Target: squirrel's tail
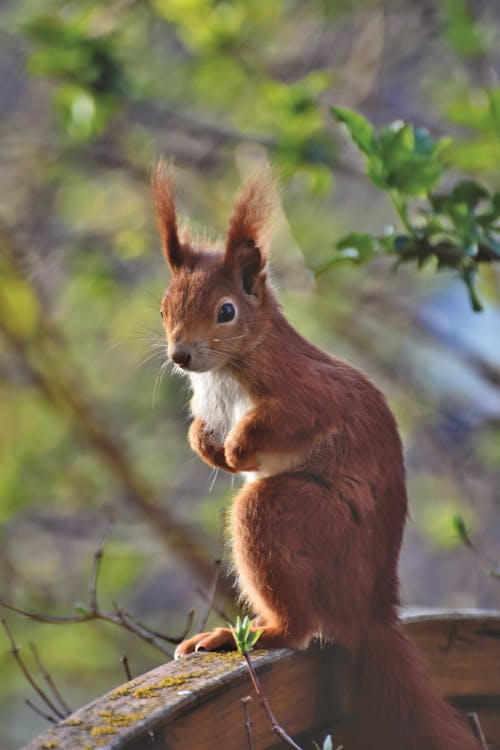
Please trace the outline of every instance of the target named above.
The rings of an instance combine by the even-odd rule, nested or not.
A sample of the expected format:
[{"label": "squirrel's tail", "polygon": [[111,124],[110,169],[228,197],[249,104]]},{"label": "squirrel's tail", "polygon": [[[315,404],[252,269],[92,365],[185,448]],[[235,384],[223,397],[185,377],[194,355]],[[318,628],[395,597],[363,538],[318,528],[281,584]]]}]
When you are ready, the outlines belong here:
[{"label": "squirrel's tail", "polygon": [[418,653],[397,624],[372,624],[365,636],[360,655],[356,682],[359,687],[353,699],[353,734],[352,743],[345,746],[351,750],[478,750],[477,744],[470,729],[450,705],[436,693],[431,685],[424,666]]}]

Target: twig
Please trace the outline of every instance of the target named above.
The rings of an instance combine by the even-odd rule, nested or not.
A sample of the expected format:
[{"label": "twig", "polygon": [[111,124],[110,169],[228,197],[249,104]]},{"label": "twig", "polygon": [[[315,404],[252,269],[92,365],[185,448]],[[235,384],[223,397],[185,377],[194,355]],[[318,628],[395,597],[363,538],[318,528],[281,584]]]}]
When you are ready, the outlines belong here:
[{"label": "twig", "polygon": [[453,520],[456,532],[462,542],[472,553],[476,555],[483,564],[490,566],[489,575],[494,578],[500,579],[500,568],[497,562],[475,544],[472,539],[463,517],[459,514],[455,514]]},{"label": "twig", "polygon": [[489,748],[479,720],[479,718],[476,712],[467,713],[467,717],[473,733],[476,739],[478,740],[481,750],[489,750]]},{"label": "twig", "polygon": [[[222,620],[224,622],[228,622],[232,619],[231,615],[222,608],[217,606],[213,602],[211,606],[211,611],[215,612]],[[199,587],[196,587],[195,590],[204,600],[208,602],[210,598],[209,594],[207,594],[204,590]]]},{"label": "twig", "polygon": [[116,616],[110,615],[103,617],[101,612],[101,619],[105,619],[116,624],[120,624],[128,631],[138,636],[143,640],[155,647],[172,658],[174,655],[172,650],[168,648],[155,636],[153,632],[137,623],[127,611],[122,609],[120,605],[114,602]]},{"label": "twig", "polygon": [[252,699],[251,696],[247,696],[241,699],[244,708],[245,720],[245,725],[247,734],[249,750],[254,750],[254,746],[252,730],[252,723],[250,717],[249,709],[249,705]]},{"label": "twig", "polygon": [[59,722],[59,721],[49,714],[46,714],[28,699],[25,700],[26,705],[36,713],[47,721],[55,725]]},{"label": "twig", "polygon": [[188,613],[186,624],[181,634],[174,636],[162,633],[152,629],[145,625],[134,616],[127,612],[127,616],[132,619],[135,623],[137,625],[145,630],[149,631],[152,635],[161,640],[174,644],[178,644],[182,642],[191,629],[194,618],[195,611],[192,608]]},{"label": "twig", "polygon": [[52,678],[41,661],[37,647],[34,643],[30,643],[30,648],[36,663],[42,675],[62,709],[66,717],[72,711],[63,698]]},{"label": "twig", "polygon": [[214,607],[214,603],[222,562],[224,542],[224,511],[221,512],[219,527],[218,552],[216,559],[214,561],[214,573],[209,592],[207,596],[208,605],[205,613],[201,620],[198,628],[198,632],[203,632],[211,612]]},{"label": "twig", "polygon": [[99,574],[105,547],[111,533],[111,526],[109,526],[106,531],[94,554],[93,563],[89,579],[88,596],[89,608],[92,613],[95,613],[99,611],[97,596],[97,587]]},{"label": "twig", "polygon": [[20,669],[28,682],[42,700],[58,719],[62,719],[66,717],[54,704],[44,691],[37,683],[31,674],[20,654],[20,648],[15,642],[8,625],[4,618],[0,618],[0,621],[5,631],[11,646],[11,652]]},{"label": "twig", "polygon": [[121,661],[128,681],[130,681],[133,679],[131,673],[129,664],[128,657],[124,652],[121,657]]},{"label": "twig", "polygon": [[296,744],[279,723],[271,709],[267,698],[263,691],[262,687],[252,664],[248,653],[243,653],[250,675],[254,688],[260,699],[263,707],[271,723],[273,731],[277,733],[281,738],[285,742],[296,750],[304,750],[300,746]]},{"label": "twig", "polygon": [[95,620],[105,621],[121,627],[137,636],[169,657],[173,658],[173,651],[162,643],[167,642],[175,644],[180,643],[191,628],[194,615],[193,610],[189,612],[186,626],[183,633],[179,636],[172,636],[153,630],[134,618],[132,614],[123,609],[119,604],[114,603],[115,613],[105,612],[99,608],[98,599],[98,580],[106,542],[109,536],[109,529],[99,544],[94,556],[88,586],[88,604],[83,606],[81,614],[70,616],[61,617],[32,612],[11,604],[0,602],[0,606],[15,612],[35,621],[51,624],[61,625],[70,624],[80,624]]}]

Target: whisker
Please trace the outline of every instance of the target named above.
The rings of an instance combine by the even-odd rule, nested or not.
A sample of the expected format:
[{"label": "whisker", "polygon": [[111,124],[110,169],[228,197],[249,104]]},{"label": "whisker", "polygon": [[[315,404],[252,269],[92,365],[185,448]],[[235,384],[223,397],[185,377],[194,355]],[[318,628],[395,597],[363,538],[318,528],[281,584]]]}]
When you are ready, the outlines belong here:
[{"label": "whisker", "polygon": [[153,361],[156,360],[156,361],[161,359],[163,362],[162,351],[155,351],[150,353],[137,364],[136,367],[137,369],[144,366],[144,365],[149,364]]},{"label": "whisker", "polygon": [[157,399],[159,392],[160,386],[166,371],[170,363],[169,360],[165,360],[165,361],[161,366],[159,370],[158,374],[156,378],[153,390],[153,398],[152,405],[153,409],[156,407]]},{"label": "whisker", "polygon": [[213,490],[220,471],[219,467],[214,467],[212,472],[212,476],[211,481],[209,488],[209,494],[211,494]]},{"label": "whisker", "polygon": [[240,334],[242,335],[232,337],[224,338],[225,339],[215,338],[211,339],[211,341],[216,342],[222,342],[235,340],[243,338],[247,336],[249,334]]}]

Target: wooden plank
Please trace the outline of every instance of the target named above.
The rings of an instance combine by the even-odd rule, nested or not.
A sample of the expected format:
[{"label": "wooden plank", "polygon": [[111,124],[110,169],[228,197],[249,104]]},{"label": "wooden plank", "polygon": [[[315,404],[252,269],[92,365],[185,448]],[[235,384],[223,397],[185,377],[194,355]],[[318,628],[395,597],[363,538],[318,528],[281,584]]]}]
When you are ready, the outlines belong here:
[{"label": "wooden plank", "polygon": [[500,696],[500,618],[497,614],[478,611],[449,612],[443,611],[425,612],[421,611],[417,613],[404,613],[403,619],[407,633],[427,660],[430,673],[439,691],[449,697],[486,696]]},{"label": "wooden plank", "polygon": [[[56,727],[52,728],[28,745],[25,750],[46,750],[53,747],[62,750],[92,750],[103,747],[112,750],[186,750],[233,750],[247,747],[242,699],[251,695],[249,709],[256,750],[281,748],[253,691],[244,662],[236,653],[224,654],[196,654],[162,666],[112,691],[101,699],[82,708]],[[500,613],[419,611],[404,614],[405,629],[427,659],[432,677],[440,691],[471,707],[487,706],[488,731],[492,740],[499,741],[500,691]],[[339,700],[342,677],[342,665],[339,653],[334,647],[322,649],[316,646],[304,652],[294,652],[287,650],[257,651],[251,655],[276,716],[290,734],[324,737],[326,725],[344,712]]]}]

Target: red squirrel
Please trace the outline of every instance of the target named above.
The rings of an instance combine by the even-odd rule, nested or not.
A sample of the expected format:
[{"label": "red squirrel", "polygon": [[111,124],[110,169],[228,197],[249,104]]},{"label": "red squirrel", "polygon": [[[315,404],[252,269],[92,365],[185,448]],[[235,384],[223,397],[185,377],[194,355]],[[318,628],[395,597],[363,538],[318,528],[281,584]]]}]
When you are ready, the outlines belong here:
[{"label": "red squirrel", "polygon": [[[195,243],[179,232],[171,179],[161,163],[152,177],[152,188],[164,254],[171,271],[171,280],[161,306],[170,360],[189,377],[192,388],[190,446],[209,465],[247,479],[231,506],[229,526],[234,566],[242,599],[255,615],[253,627],[262,631],[259,646],[304,649],[314,640],[337,643],[351,661],[357,682],[352,697],[353,728],[347,750],[478,750],[474,737],[455,712],[431,687],[418,654],[402,632],[398,616],[398,559],[407,510],[403,453],[396,422],[380,390],[360,371],[320,350],[302,337],[285,318],[266,276],[269,231],[276,198],[275,184],[267,169],[250,180],[241,192],[233,210],[224,247]],[[231,630],[219,628],[184,641],[176,648],[176,658],[199,650],[210,651],[235,648]]]}]

